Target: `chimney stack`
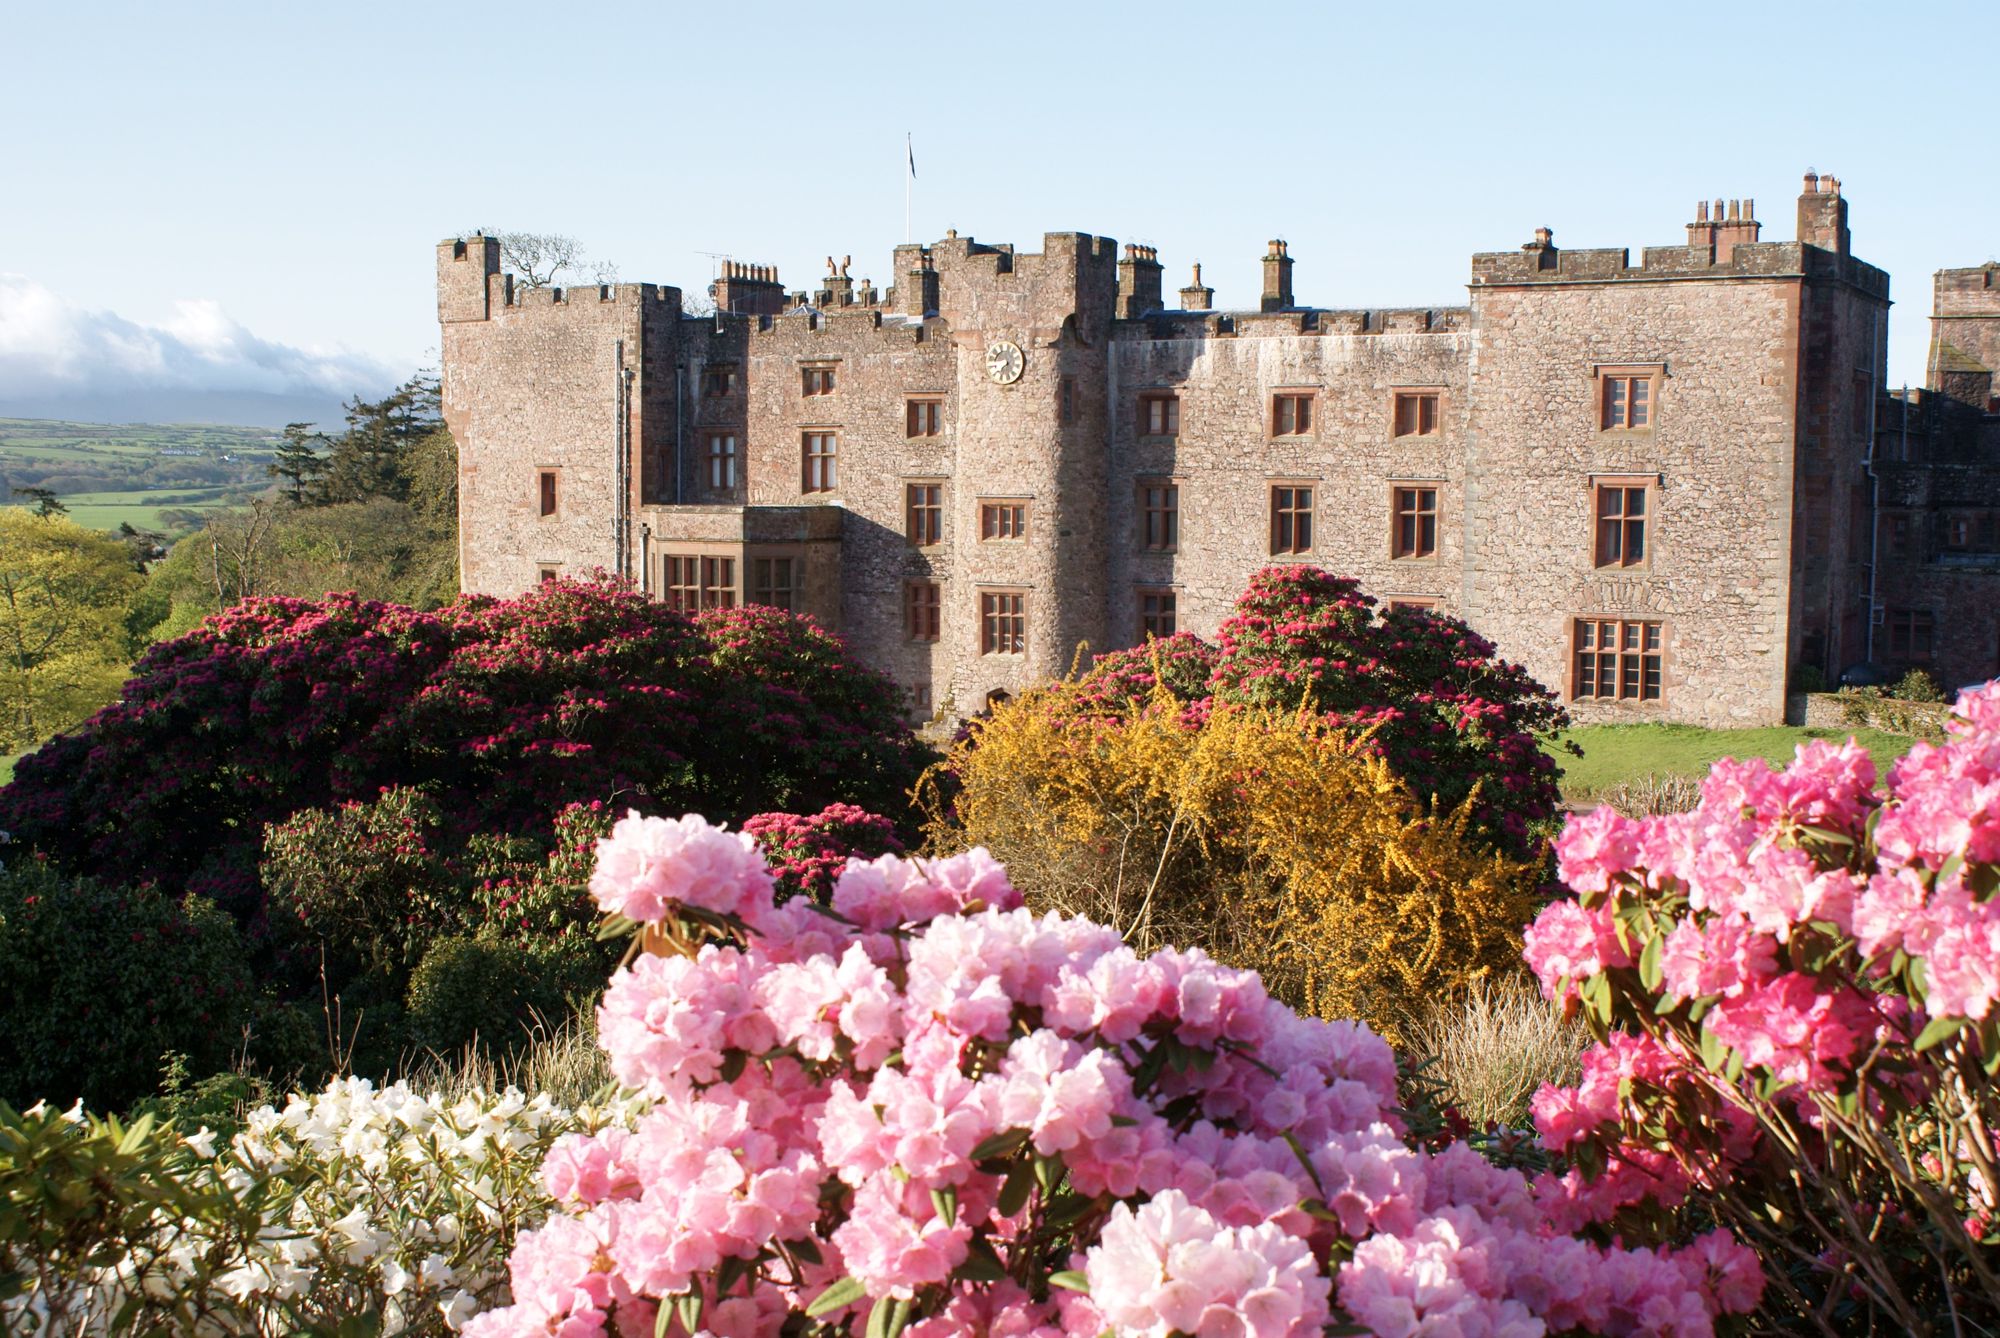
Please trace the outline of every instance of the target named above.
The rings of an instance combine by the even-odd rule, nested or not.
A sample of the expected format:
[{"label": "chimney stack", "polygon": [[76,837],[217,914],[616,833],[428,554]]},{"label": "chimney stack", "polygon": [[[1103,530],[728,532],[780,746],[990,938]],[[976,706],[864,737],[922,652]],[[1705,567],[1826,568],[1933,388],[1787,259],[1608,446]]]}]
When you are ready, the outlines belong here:
[{"label": "chimney stack", "polygon": [[1716,198],[1712,212],[1709,200],[1697,201],[1696,221],[1688,225],[1688,245],[1692,248],[1709,250],[1711,263],[1728,263],[1736,246],[1758,242],[1761,225],[1754,215],[1754,199],[1726,200]]},{"label": "chimney stack", "polygon": [[1842,255],[1849,255],[1850,243],[1846,202],[1841,196],[1839,179],[1830,175],[1822,177],[1809,170],[1805,175],[1798,205],[1798,241]]},{"label": "chimney stack", "polygon": [[1179,290],[1181,309],[1189,311],[1205,311],[1212,310],[1214,305],[1214,288],[1203,285],[1200,262],[1196,262],[1193,266],[1192,278],[1189,285]]},{"label": "chimney stack", "polygon": [[1156,247],[1127,243],[1117,268],[1118,276],[1116,315],[1122,319],[1131,319],[1162,309],[1162,267],[1158,261]]},{"label": "chimney stack", "polygon": [[784,311],[785,292],[778,278],[776,267],[726,260],[722,262],[721,276],[710,285],[710,293],[719,312],[743,315],[779,315]]},{"label": "chimney stack", "polygon": [[1267,312],[1289,310],[1294,307],[1292,271],[1293,262],[1288,253],[1287,243],[1281,239],[1274,239],[1268,242],[1267,253],[1263,260],[1263,289],[1259,310]]}]

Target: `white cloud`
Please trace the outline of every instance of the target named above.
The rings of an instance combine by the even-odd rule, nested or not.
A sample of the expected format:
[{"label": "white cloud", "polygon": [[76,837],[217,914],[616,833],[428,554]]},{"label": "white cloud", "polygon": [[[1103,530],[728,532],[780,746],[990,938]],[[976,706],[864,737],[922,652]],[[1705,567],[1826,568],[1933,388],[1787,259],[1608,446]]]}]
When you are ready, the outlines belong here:
[{"label": "white cloud", "polygon": [[263,339],[230,317],[216,302],[205,299],[179,301],[174,316],[162,324],[142,324],[109,311],[87,310],[23,275],[0,272],[0,401],[53,396],[72,397],[166,391],[219,392],[340,398],[384,391],[403,379],[397,370],[370,356],[343,349],[300,348]]}]

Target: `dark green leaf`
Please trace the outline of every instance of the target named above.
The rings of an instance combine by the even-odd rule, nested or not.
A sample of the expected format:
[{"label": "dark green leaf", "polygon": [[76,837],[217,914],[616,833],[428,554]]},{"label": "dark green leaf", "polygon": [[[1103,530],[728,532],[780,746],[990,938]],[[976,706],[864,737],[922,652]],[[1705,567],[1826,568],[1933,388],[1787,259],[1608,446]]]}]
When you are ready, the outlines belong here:
[{"label": "dark green leaf", "polygon": [[1087,1278],[1083,1272],[1075,1270],[1065,1270],[1051,1274],[1048,1279],[1049,1285],[1085,1294],[1089,1294],[1089,1286]]},{"label": "dark green leaf", "polygon": [[850,1275],[832,1284],[809,1304],[806,1311],[807,1316],[816,1318],[824,1314],[855,1303],[865,1297],[865,1287]]}]

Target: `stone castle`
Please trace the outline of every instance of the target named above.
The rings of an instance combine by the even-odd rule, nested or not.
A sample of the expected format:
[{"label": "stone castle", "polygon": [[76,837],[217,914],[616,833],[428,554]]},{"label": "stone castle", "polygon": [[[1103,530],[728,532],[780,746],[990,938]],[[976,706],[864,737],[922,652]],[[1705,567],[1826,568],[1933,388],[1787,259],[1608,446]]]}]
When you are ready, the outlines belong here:
[{"label": "stone castle", "polygon": [[437,249],[444,413],[460,449],[461,578],[467,591],[512,594],[539,580],[601,567],[684,609],[758,601],[812,614],[909,690],[914,714],[960,713],[1069,669],[1077,656],[1185,629],[1212,636],[1254,569],[1299,560],[1355,577],[1377,598],[1461,617],[1564,697],[1580,720],[1671,720],[1718,726],[1778,723],[1790,685],[1861,663],[1930,667],[1948,686],[2000,673],[2000,433],[1992,380],[2000,361],[2000,268],[1938,275],[1931,375],[1924,391],[1890,395],[1884,382],[1889,276],[1851,254],[1847,203],[1835,178],[1805,176],[1793,241],[1764,241],[1753,201],[1701,202],[1683,245],[1560,250],[1546,228],[1517,250],[1474,255],[1466,307],[1356,311],[1300,303],[1287,243],[1269,242],[1256,306],[1220,310],[1199,269],[1170,307],[1155,249],[1077,233],[1048,233],[1038,254],[958,236],[894,249],[894,285],[881,291],[834,260],[816,291],[787,291],[771,267],[727,262],[711,288],[713,314],[684,313],[680,289],[646,284],[530,289],[503,272],[496,238],[447,239]]}]

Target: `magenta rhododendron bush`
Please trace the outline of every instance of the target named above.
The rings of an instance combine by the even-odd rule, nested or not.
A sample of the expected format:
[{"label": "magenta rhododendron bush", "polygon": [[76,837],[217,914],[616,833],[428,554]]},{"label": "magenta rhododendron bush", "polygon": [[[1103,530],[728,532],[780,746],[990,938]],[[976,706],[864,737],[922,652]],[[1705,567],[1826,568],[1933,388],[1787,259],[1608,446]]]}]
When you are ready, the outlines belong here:
[{"label": "magenta rhododendron bush", "polygon": [[1572,1165],[1542,1188],[1559,1227],[1598,1222],[1637,1232],[1677,1217],[1720,1218],[1786,1268],[1771,1273],[1798,1316],[1841,1314],[1854,1331],[1954,1332],[1973,1319],[1988,1333],[2000,1318],[2000,1096],[2000,898],[2000,682],[1962,695],[1941,747],[1919,742],[1877,789],[1871,759],[1858,745],[1803,744],[1792,767],[1775,773],[1764,761],[1717,763],[1692,813],[1630,821],[1605,808],[1571,823],[1557,846],[1562,876],[1579,897],[1549,906],[1527,934],[1527,956],[1551,998],[1581,1005],[1601,1036],[1575,1089],[1544,1088],[1533,1105],[1544,1143]]},{"label": "magenta rhododendron bush", "polygon": [[513,1305],[472,1319],[471,1338],[519,1335],[855,1333],[1058,1335],[1320,1335],[1329,1324],[1358,1323],[1379,1334],[1711,1333],[1713,1315],[1754,1305],[1762,1283],[1754,1258],[1724,1235],[1679,1250],[1611,1249],[1560,1234],[1519,1172],[1496,1168],[1469,1146],[1414,1147],[1397,1110],[1396,1064],[1386,1043],[1360,1024],[1305,1019],[1268,997],[1257,975],[1174,949],[1142,958],[1099,924],[1026,912],[1002,868],[981,850],[942,860],[854,859],[837,878],[829,909],[800,896],[781,902],[755,840],[690,817],[672,821],[630,815],[600,844],[591,892],[645,947],[612,977],[598,1019],[614,1074],[651,1104],[632,1126],[561,1139],[542,1169],[560,1211],[518,1241],[511,1262]]}]

